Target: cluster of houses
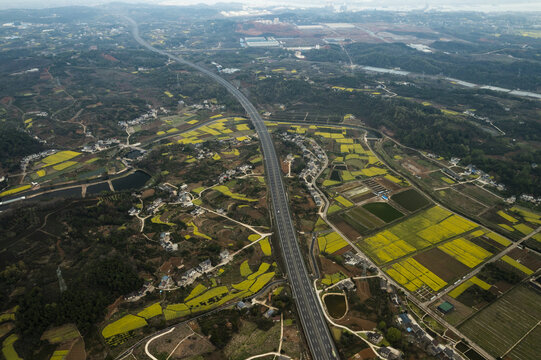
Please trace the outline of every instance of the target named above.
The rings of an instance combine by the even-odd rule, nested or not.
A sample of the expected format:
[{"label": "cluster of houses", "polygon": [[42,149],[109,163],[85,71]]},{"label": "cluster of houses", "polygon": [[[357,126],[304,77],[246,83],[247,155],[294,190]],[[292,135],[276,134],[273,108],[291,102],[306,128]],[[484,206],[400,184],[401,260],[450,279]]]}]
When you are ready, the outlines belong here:
[{"label": "cluster of houses", "polygon": [[23,172],[27,170],[26,169],[29,163],[54,154],[60,150],[53,149],[49,149],[38,153],[28,155],[23,158],[20,163],[20,166]]},{"label": "cluster of houses", "polygon": [[[470,164],[465,167],[464,173],[458,174],[451,170],[446,168],[442,169],[444,173],[452,178],[457,181],[463,181],[463,177],[473,175],[477,176],[477,180],[488,185],[492,186],[496,188],[500,191],[504,191],[506,187],[504,184],[498,183],[488,174],[481,170],[476,168],[474,164]],[[461,159],[456,157],[451,157],[450,162],[453,166],[457,166]],[[426,155],[433,158],[438,156],[431,154]]]},{"label": "cluster of houses", "polygon": [[[147,113],[143,114],[136,118],[131,120],[125,121],[119,121],[118,124],[121,128],[125,128],[124,129],[129,127],[143,124],[151,120],[153,120],[157,119],[158,115],[158,111],[157,109],[153,109],[151,108]],[[169,112],[163,108],[159,108],[165,113]]]},{"label": "cluster of houses", "polygon": [[98,140],[96,143],[90,144],[85,145],[81,150],[82,152],[93,153],[108,149],[119,144],[120,144],[120,140],[119,140],[115,138],[108,138],[110,139],[102,140]]},{"label": "cluster of houses", "polygon": [[465,176],[474,175],[478,176],[478,181],[482,182],[488,185],[495,187],[500,191],[506,190],[505,189],[505,185],[494,181],[490,175],[479,169],[477,169],[474,165],[470,164],[465,167],[465,171],[461,174]]},{"label": "cluster of houses", "polygon": [[179,287],[187,286],[191,284],[200,276],[213,270],[212,264],[210,259],[207,259],[194,268],[192,268],[183,273],[180,279],[177,283]]},{"label": "cluster of houses", "polygon": [[[398,350],[391,347],[383,346],[385,347],[379,347],[377,350],[378,354],[382,357],[386,359],[394,360],[395,359],[400,359],[404,358],[402,352]],[[373,335],[373,336],[375,340],[375,335]]]},{"label": "cluster of houses", "polygon": [[[478,175],[478,181],[494,187],[503,192],[506,188],[504,184],[498,183],[488,174],[481,170],[476,168],[475,165],[470,164],[465,167],[465,171],[459,175],[465,176],[474,175]],[[527,194],[522,194],[519,196],[522,201],[530,202],[537,205],[541,203],[541,197],[537,197]],[[450,159],[450,163],[456,166],[460,162],[461,158],[454,157]],[[505,201],[510,204],[513,204],[516,200],[516,196],[509,196]],[[538,165],[535,163],[531,164],[532,168],[536,168]]]},{"label": "cluster of houses", "polygon": [[237,68],[223,68],[223,66],[213,61],[210,63],[215,66],[216,66],[217,69],[219,73],[220,72],[228,74],[232,74],[241,70]]},{"label": "cluster of houses", "polygon": [[147,207],[146,212],[150,214],[155,214],[158,212],[159,208],[165,204],[164,200],[161,198],[157,198]]},{"label": "cluster of houses", "polygon": [[303,156],[306,160],[307,165],[301,172],[299,176],[305,183],[308,188],[310,193],[314,200],[316,206],[321,206],[323,203],[320,193],[313,187],[313,182],[317,177],[321,169],[323,159],[326,157],[325,153],[321,147],[315,141],[309,142],[312,146],[313,151],[310,151],[306,145],[305,146],[306,137],[299,134],[292,134],[285,132],[282,133],[282,137],[285,141],[289,141],[294,143],[302,150]]},{"label": "cluster of houses", "polygon": [[152,293],[156,288],[155,287],[152,283],[145,283],[141,289],[137,291],[131,293],[125,296],[125,300],[129,302],[135,302],[139,300],[148,294]]},{"label": "cluster of houses", "polygon": [[219,105],[214,103],[217,101],[210,99],[212,100],[203,100],[203,104],[195,104],[191,106],[193,109],[200,110],[204,109],[212,111],[216,111],[225,110],[225,105]]},{"label": "cluster of houses", "polygon": [[189,207],[193,205],[192,200],[193,202],[193,197],[191,193],[187,190],[189,185],[183,184],[178,187],[168,183],[163,183],[158,185],[158,189],[167,193],[169,193],[171,200],[176,204],[180,204],[185,207]]},{"label": "cluster of houses", "polygon": [[176,251],[178,250],[178,244],[172,242],[171,240],[171,236],[170,232],[161,232],[160,235],[159,243],[165,250],[169,252]]},{"label": "cluster of houses", "polygon": [[351,251],[347,251],[346,253],[342,254],[343,259],[344,257],[344,262],[346,265],[359,267],[366,268],[371,272],[377,272],[377,268],[369,263],[366,259],[363,258],[358,254]]},{"label": "cluster of houses", "polygon": [[251,172],[253,166],[249,164],[245,164],[233,169],[229,169],[224,172],[225,173],[220,174],[218,178],[218,182],[221,184],[226,182],[236,177],[247,175]]},{"label": "cluster of houses", "polygon": [[396,321],[399,327],[405,330],[409,341],[416,344],[422,348],[424,348],[428,354],[439,359],[450,360],[463,360],[463,357],[459,355],[456,351],[449,346],[440,343],[432,336],[422,328],[410,314],[406,313],[402,313],[397,316]]}]

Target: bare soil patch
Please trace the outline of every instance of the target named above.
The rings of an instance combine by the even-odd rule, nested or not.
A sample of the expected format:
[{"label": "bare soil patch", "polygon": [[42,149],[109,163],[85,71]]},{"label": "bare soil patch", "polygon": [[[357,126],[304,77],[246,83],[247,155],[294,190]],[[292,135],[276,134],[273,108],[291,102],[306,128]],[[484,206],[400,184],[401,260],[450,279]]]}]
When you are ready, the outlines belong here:
[{"label": "bare soil patch", "polygon": [[368,281],[364,280],[355,280],[356,290],[357,294],[360,299],[361,303],[368,299],[372,296],[369,285]]},{"label": "bare soil patch", "polygon": [[420,263],[446,282],[448,282],[460,276],[470,270],[467,266],[437,248],[430,249],[413,257]]},{"label": "bare soil patch", "polygon": [[355,230],[355,229],[345,222],[340,219],[342,218],[336,217],[336,221],[333,221],[334,225],[344,234],[351,240],[354,241],[358,238],[361,234]]}]

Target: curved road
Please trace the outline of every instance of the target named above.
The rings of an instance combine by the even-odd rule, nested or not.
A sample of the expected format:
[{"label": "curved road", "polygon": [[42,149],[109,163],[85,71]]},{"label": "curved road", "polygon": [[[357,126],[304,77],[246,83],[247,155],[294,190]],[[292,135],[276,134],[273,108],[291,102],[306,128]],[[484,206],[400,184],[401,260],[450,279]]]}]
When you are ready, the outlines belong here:
[{"label": "curved road", "polygon": [[277,155],[270,136],[262,118],[252,103],[248,100],[244,94],[226,80],[203,67],[153,47],[140,37],[137,23],[131,18],[123,17],[130,23],[133,37],[142,46],[149,50],[165,56],[181,64],[186,65],[206,75],[226,88],[241,104],[246,111],[255,127],[259,137],[265,161],[266,172],[276,226],[289,279],[309,348],[315,360],[339,359],[333,339],[328,328],[316,294],[311,285],[311,281],[308,274],[297,239],[288,204],[288,199],[281,175],[281,169]]}]

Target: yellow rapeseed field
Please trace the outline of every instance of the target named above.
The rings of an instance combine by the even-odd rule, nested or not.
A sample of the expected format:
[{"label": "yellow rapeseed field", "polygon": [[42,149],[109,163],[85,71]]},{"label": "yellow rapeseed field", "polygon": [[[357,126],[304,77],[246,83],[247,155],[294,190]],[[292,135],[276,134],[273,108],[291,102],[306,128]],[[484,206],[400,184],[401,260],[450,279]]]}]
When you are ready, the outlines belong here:
[{"label": "yellow rapeseed field", "polygon": [[186,302],[186,304],[190,307],[196,307],[203,303],[207,303],[210,299],[215,298],[228,293],[229,291],[227,287],[225,286],[220,286],[218,287],[212,288],[200,295]]},{"label": "yellow rapeseed field", "polygon": [[470,221],[459,216],[455,215],[440,207],[434,206],[389,228],[374,235],[361,240],[358,244],[361,249],[366,253],[379,265],[386,263],[445,240],[452,237],[474,229],[477,225]]},{"label": "yellow rapeseed field", "polygon": [[265,256],[271,256],[272,254],[272,252],[269,240],[270,239],[266,238],[262,240],[259,243],[261,247],[261,249]]},{"label": "yellow rapeseed field", "polygon": [[456,299],[459,296],[470,287],[474,284],[469,280],[462,283],[448,293],[449,296]]},{"label": "yellow rapeseed field", "polygon": [[320,252],[325,252],[331,254],[343,248],[349,244],[336,232],[332,232],[326,235],[318,237],[318,244]]},{"label": "yellow rapeseed field", "polygon": [[469,267],[472,268],[478,265],[483,262],[486,258],[492,255],[491,253],[467,240],[463,238],[458,238],[449,242],[439,246],[438,248],[459,261]]},{"label": "yellow rapeseed field", "polygon": [[241,263],[240,268],[240,272],[241,276],[245,277],[249,276],[252,272],[248,263],[248,260],[245,260],[245,261]]},{"label": "yellow rapeseed field", "polygon": [[354,205],[353,203],[345,198],[341,195],[334,198],[334,200],[335,200],[341,204],[346,207],[350,207]]},{"label": "yellow rapeseed field", "polygon": [[263,262],[259,267],[259,268],[256,272],[249,275],[248,278],[249,279],[254,279],[258,277],[264,273],[270,268],[270,264]]},{"label": "yellow rapeseed field", "polygon": [[426,285],[436,292],[448,284],[447,283],[418,262],[412,258],[407,259],[394,264],[389,268],[386,271],[391,277],[410,291],[414,291],[420,288],[421,286]]},{"label": "yellow rapeseed field", "polygon": [[103,338],[107,338],[146,326],[148,325],[145,319],[141,317],[129,314],[116,321],[107,325],[102,331]]},{"label": "yellow rapeseed field", "polygon": [[25,185],[21,186],[4,191],[0,193],[0,197],[5,196],[11,195],[28,189],[31,188],[31,185]]},{"label": "yellow rapeseed field", "polygon": [[162,314],[162,308],[159,301],[145,308],[136,315],[144,318],[148,319]]},{"label": "yellow rapeseed field", "polygon": [[509,246],[512,242],[509,240],[500,235],[493,232],[491,232],[486,235],[486,236],[498,243],[504,246]]},{"label": "yellow rapeseed field", "polygon": [[526,225],[521,223],[522,224],[517,224],[513,226],[514,228],[520,232],[525,235],[527,235],[534,231],[535,230]]},{"label": "yellow rapeseed field", "polygon": [[501,210],[497,212],[498,215],[508,221],[512,223],[517,223],[518,221],[518,220],[504,212],[504,211]]},{"label": "yellow rapeseed field", "polygon": [[61,151],[51,155],[50,155],[43,159],[42,162],[46,164],[46,166],[48,166],[63,162],[71,159],[81,154],[81,153],[73,151]]},{"label": "yellow rapeseed field", "polygon": [[516,268],[526,274],[529,275],[533,274],[534,271],[533,271],[527,267],[521,264],[517,261],[506,255],[505,255],[500,259],[512,266]]},{"label": "yellow rapeseed field", "polygon": [[64,162],[63,162],[53,166],[53,169],[60,171],[72,166],[78,163],[75,161],[66,161]]},{"label": "yellow rapeseed field", "polygon": [[271,273],[267,273],[263,274],[257,278],[253,284],[254,285],[251,285],[249,289],[252,293],[256,293],[257,292],[262,288],[273,278],[275,274],[274,272],[269,272]]},{"label": "yellow rapeseed field", "polygon": [[207,287],[201,284],[197,284],[187,297],[183,300],[185,301],[189,301],[188,300],[193,298],[201,294],[207,290]]},{"label": "yellow rapeseed field", "polygon": [[14,348],[13,344],[18,340],[18,335],[14,334],[12,334],[9,336],[3,341],[2,346],[2,352],[6,360],[21,360],[23,359],[18,356],[18,354]]}]

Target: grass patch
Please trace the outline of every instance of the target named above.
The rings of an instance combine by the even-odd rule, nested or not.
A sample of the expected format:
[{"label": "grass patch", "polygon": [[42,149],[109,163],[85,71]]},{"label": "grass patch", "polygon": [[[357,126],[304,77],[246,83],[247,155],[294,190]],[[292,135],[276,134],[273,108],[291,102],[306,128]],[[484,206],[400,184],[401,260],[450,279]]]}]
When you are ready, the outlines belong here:
[{"label": "grass patch", "polygon": [[215,190],[221,193],[226,196],[230,197],[234,199],[239,200],[251,202],[255,202],[259,200],[255,199],[247,198],[245,195],[237,193],[233,193],[227,186],[223,185],[219,185],[212,188]]}]

